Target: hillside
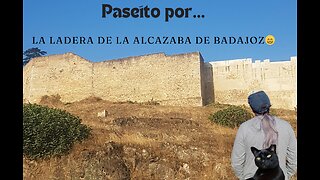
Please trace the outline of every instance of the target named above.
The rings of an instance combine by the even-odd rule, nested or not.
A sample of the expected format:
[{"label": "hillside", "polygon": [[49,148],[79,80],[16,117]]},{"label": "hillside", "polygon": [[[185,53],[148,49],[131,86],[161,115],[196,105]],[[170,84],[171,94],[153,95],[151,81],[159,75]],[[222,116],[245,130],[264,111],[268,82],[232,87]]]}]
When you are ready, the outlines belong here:
[{"label": "hillside", "polygon": [[[46,179],[142,179],[224,179],[231,180],[236,179],[230,165],[230,154],[237,129],[225,128],[210,122],[207,117],[225,106],[223,105],[212,105],[204,107],[185,107],[156,105],[152,102],[143,104],[130,102],[120,103],[109,102],[96,98],[89,98],[73,103],[63,103],[54,97],[43,97],[40,104],[63,109],[81,118],[83,123],[91,127],[94,135],[80,144],[76,144],[69,155],[40,161],[31,161],[24,158],[23,163],[23,176],[25,180]],[[276,115],[290,122],[296,131],[296,112],[286,110],[272,110]]]}]

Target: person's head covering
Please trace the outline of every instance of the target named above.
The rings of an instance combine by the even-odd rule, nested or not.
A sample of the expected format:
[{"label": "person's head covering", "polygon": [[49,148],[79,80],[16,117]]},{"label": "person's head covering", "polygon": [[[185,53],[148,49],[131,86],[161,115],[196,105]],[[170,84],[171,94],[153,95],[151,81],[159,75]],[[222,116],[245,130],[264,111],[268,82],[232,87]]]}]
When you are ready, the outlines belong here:
[{"label": "person's head covering", "polygon": [[248,102],[250,106],[254,113],[259,114],[263,114],[268,113],[271,105],[270,100],[266,93],[263,91],[258,91],[249,95],[248,100]]},{"label": "person's head covering", "polygon": [[274,118],[270,115],[269,114],[269,110],[271,106],[270,100],[266,93],[263,91],[258,91],[249,95],[248,100],[248,102],[251,108],[256,115],[262,115],[261,124],[262,129],[263,129],[265,135],[264,139],[263,148],[267,148],[268,147],[272,144],[277,144],[278,142],[278,132],[276,129],[276,122]]}]

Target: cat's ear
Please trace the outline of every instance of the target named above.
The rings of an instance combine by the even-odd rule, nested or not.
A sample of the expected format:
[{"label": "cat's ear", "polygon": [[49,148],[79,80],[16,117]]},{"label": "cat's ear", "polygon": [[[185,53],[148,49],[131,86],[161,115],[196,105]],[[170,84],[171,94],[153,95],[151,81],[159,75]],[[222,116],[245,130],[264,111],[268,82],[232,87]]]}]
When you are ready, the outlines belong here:
[{"label": "cat's ear", "polygon": [[276,146],[277,145],[273,144],[268,148],[270,150],[268,151],[276,152]]},{"label": "cat's ear", "polygon": [[258,153],[260,151],[256,148],[252,146],[251,149],[251,150],[255,157]]}]

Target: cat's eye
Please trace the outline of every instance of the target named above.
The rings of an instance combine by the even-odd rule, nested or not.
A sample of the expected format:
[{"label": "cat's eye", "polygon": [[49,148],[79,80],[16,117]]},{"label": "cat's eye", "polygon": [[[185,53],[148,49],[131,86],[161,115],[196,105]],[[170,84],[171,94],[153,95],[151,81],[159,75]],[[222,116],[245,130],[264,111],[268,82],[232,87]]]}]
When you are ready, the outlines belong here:
[{"label": "cat's eye", "polygon": [[257,157],[256,160],[260,161],[262,159],[259,157]]},{"label": "cat's eye", "polygon": [[273,155],[270,154],[266,156],[268,157],[266,158],[269,158]]}]

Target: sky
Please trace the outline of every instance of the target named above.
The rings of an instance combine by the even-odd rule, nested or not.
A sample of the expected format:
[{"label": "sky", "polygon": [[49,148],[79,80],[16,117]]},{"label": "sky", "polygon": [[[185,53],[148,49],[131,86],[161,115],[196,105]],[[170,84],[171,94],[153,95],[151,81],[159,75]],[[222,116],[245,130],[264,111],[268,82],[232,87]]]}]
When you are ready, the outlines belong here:
[{"label": "sky", "polygon": [[[297,0],[268,0],[263,1],[251,0],[125,0],[50,0],[23,0],[23,51],[35,47],[47,52],[47,55],[60,54],[71,52],[93,62],[157,53],[164,53],[168,55],[195,52],[200,52],[206,62],[210,61],[236,59],[249,58],[256,60],[270,59],[270,61],[279,61],[288,60],[293,56],[297,56]],[[147,5],[150,10],[146,13],[154,12],[158,9],[160,13],[158,17],[143,17],[113,18],[115,9],[134,8],[144,9]],[[165,36],[169,39],[181,37],[185,40],[189,37],[191,43],[181,44],[141,44],[141,37],[145,39],[149,37],[159,37],[163,42]],[[214,38],[220,38],[220,43],[223,37],[228,39],[251,38],[253,43],[243,44],[230,43],[224,44],[215,43]],[[66,37],[78,37],[78,44],[68,44],[60,43],[59,36],[62,40]],[[262,44],[258,42],[268,35],[274,35],[275,41],[273,45]],[[109,4],[114,9],[104,18],[102,18],[102,4]],[[196,44],[196,37],[208,37],[208,44]],[[171,10],[176,11],[176,16],[169,17]],[[83,36],[86,40],[80,45],[79,38]],[[105,39],[104,43],[98,43],[98,38]],[[106,44],[106,37],[111,37],[110,43]],[[129,42],[126,44],[117,44],[117,37],[119,42]],[[136,36],[140,43],[133,43]],[[192,8],[188,12],[188,17],[185,9]],[[126,37],[128,41],[124,41]]]}]

